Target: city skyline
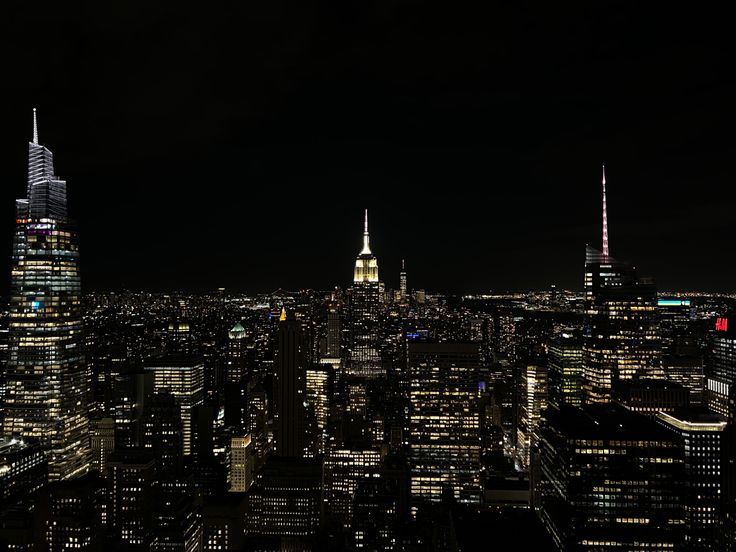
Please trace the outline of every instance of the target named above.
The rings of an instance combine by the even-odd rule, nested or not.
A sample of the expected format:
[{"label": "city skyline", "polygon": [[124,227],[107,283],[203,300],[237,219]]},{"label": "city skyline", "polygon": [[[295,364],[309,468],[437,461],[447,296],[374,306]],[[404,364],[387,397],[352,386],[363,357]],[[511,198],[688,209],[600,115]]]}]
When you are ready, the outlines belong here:
[{"label": "city skyline", "polygon": [[285,0],[262,3],[224,2],[199,6],[115,3],[12,6],[0,50],[11,55],[4,68],[0,165],[0,228],[9,246],[0,263],[0,345],[0,549],[32,551],[221,552],[442,552],[492,549],[570,552],[736,552],[736,264],[728,262],[736,201],[730,164],[736,149],[730,19],[693,8],[685,12],[613,0],[580,6],[483,3],[468,7],[411,0],[306,3]]},{"label": "city skyline", "polygon": [[[734,151],[733,78],[730,71],[725,28],[719,33],[717,18],[615,3],[575,10],[554,5],[532,15],[517,7],[478,6],[462,13],[409,2],[345,8],[341,13],[287,2],[278,6],[241,6],[199,14],[180,8],[172,19],[166,10],[139,11],[131,7],[87,13],[76,7],[51,7],[37,18],[18,6],[17,23],[1,40],[39,60],[50,51],[55,59],[41,72],[24,63],[10,62],[4,81],[3,132],[0,136],[1,205],[10,204],[23,177],[22,159],[32,106],[40,108],[43,141],[57,152],[80,224],[86,289],[208,290],[220,287],[248,291],[346,286],[351,277],[344,267],[356,240],[352,228],[368,206],[387,284],[395,288],[402,257],[416,288],[456,292],[557,287],[581,289],[582,246],[599,243],[599,169],[607,164],[612,254],[656,278],[661,288],[732,292],[736,269],[717,262],[733,231],[734,196],[729,163]],[[74,21],[74,32],[55,35],[57,21]],[[296,275],[289,268],[309,261],[313,269]],[[558,267],[552,275],[534,270],[540,263]],[[7,215],[0,230],[10,233]],[[218,208],[202,209],[211,200]]]},{"label": "city skyline", "polygon": [[[606,185],[606,167],[604,163],[600,166],[601,176],[600,184],[602,195],[602,206],[599,225],[600,237],[600,248],[604,255],[608,255],[609,244],[607,196]],[[153,290],[144,288],[132,289],[130,291],[212,291],[214,287],[178,287],[172,288],[163,287],[158,290]],[[392,289],[400,287],[401,274],[405,274],[405,259],[402,255],[397,272],[388,278]],[[452,290],[450,292],[463,293],[505,292],[522,291],[536,288],[529,288],[515,287],[517,288],[497,289],[490,288],[481,290],[464,290],[460,291]],[[360,254],[371,251],[368,245],[368,209],[364,209],[364,216],[363,249]],[[37,113],[37,107],[32,110],[33,120],[31,144],[39,144]],[[579,286],[558,286],[552,281],[547,288],[553,286],[574,291],[582,291]],[[332,285],[326,285],[312,289],[328,289],[332,287],[342,287],[347,284],[339,282]],[[700,292],[705,290],[690,288],[674,289],[668,291]],[[259,294],[278,289],[284,289],[284,285],[276,288],[256,290]],[[242,292],[247,290],[241,288],[236,288],[232,291]],[[430,291],[446,291],[448,290],[433,289]],[[106,288],[99,291],[115,291]],[[590,247],[590,243],[586,243],[586,248]],[[120,290],[130,288],[123,286]],[[546,289],[542,287],[537,289]]]}]

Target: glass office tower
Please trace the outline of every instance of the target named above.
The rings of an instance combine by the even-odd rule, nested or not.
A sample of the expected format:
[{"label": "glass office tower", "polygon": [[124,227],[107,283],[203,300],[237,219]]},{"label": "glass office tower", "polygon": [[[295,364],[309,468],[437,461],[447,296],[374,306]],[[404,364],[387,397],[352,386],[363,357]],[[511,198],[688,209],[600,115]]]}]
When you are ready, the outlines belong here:
[{"label": "glass office tower", "polygon": [[9,435],[38,438],[48,448],[49,480],[67,479],[86,473],[89,463],[88,410],[87,403],[88,383],[83,348],[83,330],[77,237],[67,216],[66,182],[54,175],[53,156],[50,150],[39,144],[34,109],[34,136],[29,148],[27,198],[16,200],[16,224],[13,244],[9,331],[9,354],[6,374],[7,388],[4,410],[4,432]]}]

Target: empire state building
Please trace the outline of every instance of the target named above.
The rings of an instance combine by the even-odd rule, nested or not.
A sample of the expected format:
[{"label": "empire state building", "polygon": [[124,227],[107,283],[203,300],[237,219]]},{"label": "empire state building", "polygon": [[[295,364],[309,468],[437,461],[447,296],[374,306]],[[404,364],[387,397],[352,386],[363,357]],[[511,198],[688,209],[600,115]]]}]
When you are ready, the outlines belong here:
[{"label": "empire state building", "polygon": [[348,371],[354,375],[373,376],[380,374],[379,323],[382,289],[382,284],[379,280],[377,257],[371,252],[368,225],[368,213],[366,209],[364,223],[363,246],[355,262],[353,285],[350,290],[350,339]]},{"label": "empire state building", "polygon": [[83,349],[83,329],[79,267],[79,253],[76,235],[67,216],[66,182],[54,175],[52,152],[39,143],[35,108],[33,138],[29,145],[27,197],[16,201],[16,223],[13,246],[9,330],[9,352],[6,374],[6,392],[3,430],[9,436],[38,439],[47,449],[50,481],[68,479],[86,473],[89,463],[87,393],[88,386]]}]

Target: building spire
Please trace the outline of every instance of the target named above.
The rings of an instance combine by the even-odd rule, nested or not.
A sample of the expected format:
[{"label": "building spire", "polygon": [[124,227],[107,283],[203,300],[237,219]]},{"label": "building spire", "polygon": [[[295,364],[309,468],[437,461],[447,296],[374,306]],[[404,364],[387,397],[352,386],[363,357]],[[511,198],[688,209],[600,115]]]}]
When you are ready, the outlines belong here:
[{"label": "building spire", "polygon": [[401,264],[401,270],[404,271],[405,269],[405,263],[404,259],[402,259]]},{"label": "building spire", "polygon": [[368,210],[365,208],[364,228],[363,241],[363,248],[360,254],[371,254],[369,242],[368,218]]},{"label": "building spire", "polygon": [[37,145],[38,145],[39,141],[38,140],[38,134],[37,115],[37,111],[35,107],[33,109],[33,143]]},{"label": "building spire", "polygon": [[605,256],[609,256],[609,247],[608,228],[607,211],[606,186],[605,165],[602,165],[602,251]]}]

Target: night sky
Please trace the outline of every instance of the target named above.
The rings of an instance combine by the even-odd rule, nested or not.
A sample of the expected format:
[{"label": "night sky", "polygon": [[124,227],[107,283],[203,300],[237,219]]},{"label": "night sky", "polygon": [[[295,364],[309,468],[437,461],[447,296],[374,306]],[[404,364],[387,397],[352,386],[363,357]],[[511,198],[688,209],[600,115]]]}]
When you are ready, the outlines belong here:
[{"label": "night sky", "polygon": [[129,289],[206,291],[220,286],[250,292],[348,285],[361,244],[362,209],[370,208],[372,246],[387,285],[397,287],[400,258],[406,258],[410,287],[455,292],[561,287],[582,289],[584,244],[600,245],[600,164],[607,164],[611,254],[656,278],[660,289],[736,291],[736,264],[732,260],[735,223],[736,84],[731,18],[690,5],[689,11],[656,10],[642,2],[550,2],[540,9],[527,2],[423,2],[418,0],[202,2],[193,10],[174,2],[158,8],[117,0],[103,2],[9,3],[0,22],[2,117],[0,129],[0,266],[3,295],[8,292],[14,198],[23,196],[32,106],[39,108],[40,141],[54,152],[57,174],[68,181],[71,209],[81,232],[83,284],[87,291]]}]

